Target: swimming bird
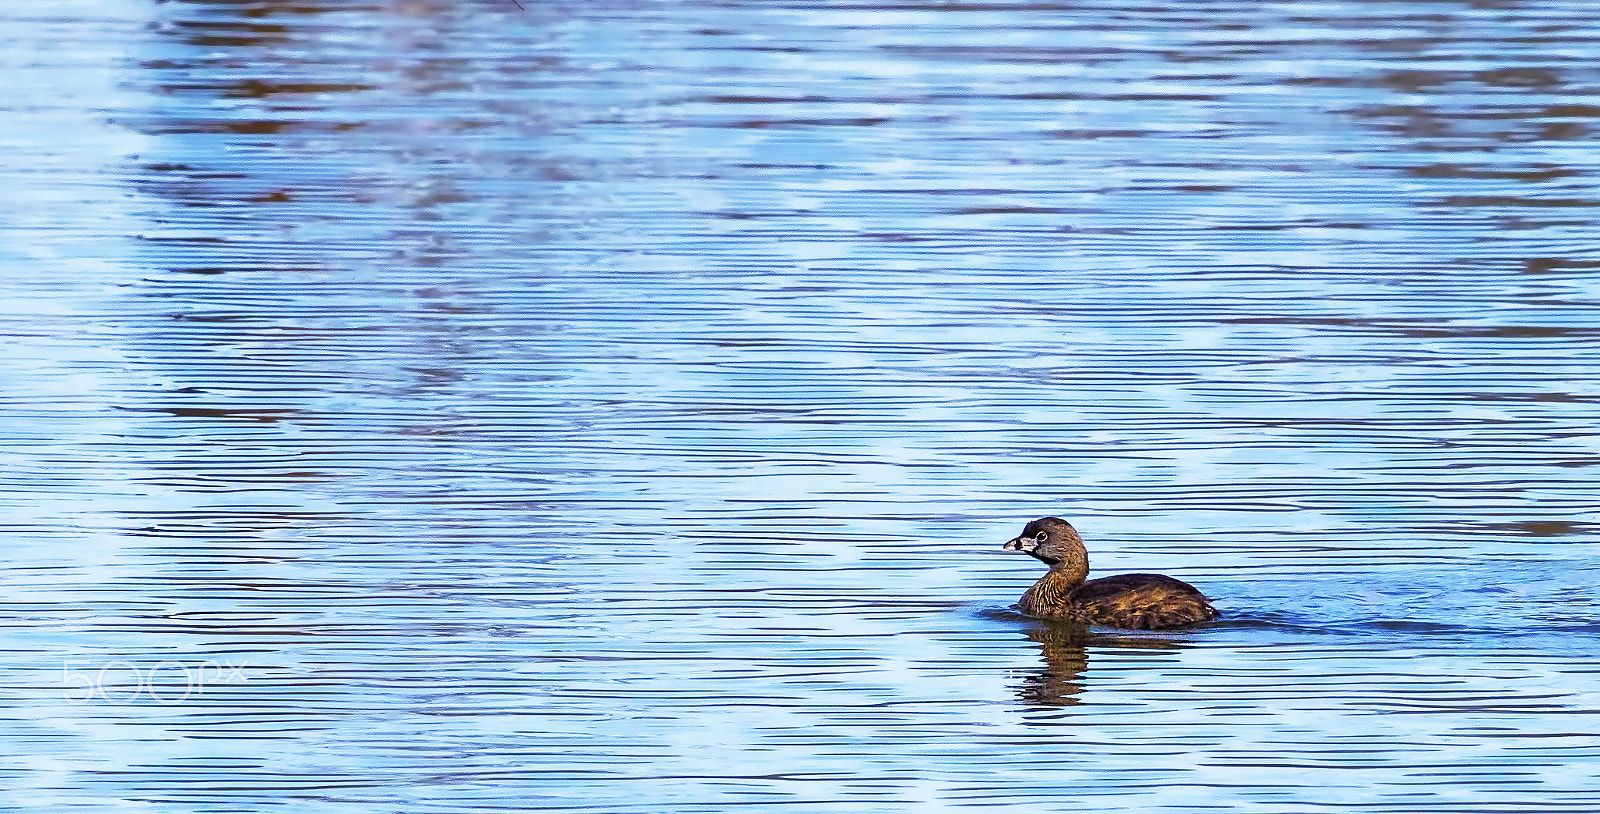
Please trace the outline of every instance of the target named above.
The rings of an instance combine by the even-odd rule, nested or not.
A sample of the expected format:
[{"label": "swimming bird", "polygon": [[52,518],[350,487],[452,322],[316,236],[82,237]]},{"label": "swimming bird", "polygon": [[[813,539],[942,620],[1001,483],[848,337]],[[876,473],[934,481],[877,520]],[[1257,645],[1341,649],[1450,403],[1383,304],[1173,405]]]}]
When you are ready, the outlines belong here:
[{"label": "swimming bird", "polygon": [[1076,621],[1124,629],[1158,630],[1188,627],[1218,618],[1219,614],[1199,590],[1180,580],[1158,574],[1126,574],[1085,581],[1089,568],[1085,543],[1069,522],[1056,517],[1045,517],[1028,523],[1020,535],[1004,544],[1004,549],[1024,552],[1048,564],[1051,569],[1022,596],[1017,605],[1023,613],[1041,618]]}]

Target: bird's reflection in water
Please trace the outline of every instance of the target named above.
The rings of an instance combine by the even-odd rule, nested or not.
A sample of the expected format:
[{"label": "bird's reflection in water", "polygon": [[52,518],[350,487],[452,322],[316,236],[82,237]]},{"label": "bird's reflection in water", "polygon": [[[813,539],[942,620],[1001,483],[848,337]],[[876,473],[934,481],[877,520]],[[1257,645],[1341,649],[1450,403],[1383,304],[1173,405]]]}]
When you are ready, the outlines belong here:
[{"label": "bird's reflection in water", "polygon": [[1093,632],[1086,624],[1070,622],[1046,622],[1031,626],[1024,631],[1027,638],[1039,644],[1045,668],[1026,676],[1017,688],[1017,697],[1027,703],[1051,706],[1070,706],[1079,703],[1077,696],[1084,692],[1083,677],[1089,666],[1089,647],[1149,650],[1179,650],[1185,646],[1183,642],[1148,634],[1110,634]]},{"label": "bird's reflection in water", "polygon": [[1024,631],[1028,638],[1040,644],[1045,666],[1043,670],[1025,677],[1018,689],[1018,698],[1026,702],[1055,706],[1069,706],[1077,703],[1077,695],[1084,691],[1079,679],[1088,666],[1086,648],[1091,636],[1087,625],[1070,622],[1044,623]]}]

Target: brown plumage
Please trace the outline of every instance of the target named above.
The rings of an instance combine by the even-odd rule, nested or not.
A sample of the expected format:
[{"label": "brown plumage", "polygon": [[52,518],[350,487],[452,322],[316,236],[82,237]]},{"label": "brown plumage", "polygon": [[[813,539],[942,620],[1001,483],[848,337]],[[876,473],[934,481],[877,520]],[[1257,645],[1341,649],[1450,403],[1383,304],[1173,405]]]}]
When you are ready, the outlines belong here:
[{"label": "brown plumage", "polygon": [[1085,581],[1089,569],[1086,548],[1076,530],[1066,521],[1053,516],[1029,522],[1020,536],[1004,544],[1005,549],[1025,552],[1050,565],[1050,570],[1022,596],[1017,606],[1025,613],[1042,618],[1071,620],[1119,628],[1155,630],[1187,627],[1218,618],[1219,614],[1200,591],[1180,580],[1156,574],[1127,574]]}]

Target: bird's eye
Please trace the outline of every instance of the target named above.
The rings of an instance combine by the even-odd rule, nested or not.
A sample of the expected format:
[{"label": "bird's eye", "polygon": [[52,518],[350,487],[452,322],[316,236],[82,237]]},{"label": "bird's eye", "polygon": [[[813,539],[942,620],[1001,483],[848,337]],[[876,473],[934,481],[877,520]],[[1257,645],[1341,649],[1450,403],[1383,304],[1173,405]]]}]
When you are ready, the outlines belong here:
[{"label": "bird's eye", "polygon": [[1035,542],[1041,544],[1045,542],[1047,538],[1047,533],[1044,531],[1039,531],[1035,536]]}]

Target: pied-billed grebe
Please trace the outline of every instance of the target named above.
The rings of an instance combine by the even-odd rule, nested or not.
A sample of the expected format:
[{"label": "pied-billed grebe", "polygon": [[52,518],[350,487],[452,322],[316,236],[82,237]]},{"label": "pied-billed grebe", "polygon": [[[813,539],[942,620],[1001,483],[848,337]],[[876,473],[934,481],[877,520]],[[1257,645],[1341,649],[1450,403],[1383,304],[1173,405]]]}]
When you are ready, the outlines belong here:
[{"label": "pied-billed grebe", "polygon": [[1156,574],[1127,574],[1085,581],[1089,568],[1086,548],[1077,532],[1065,519],[1046,517],[1028,523],[1020,536],[1003,544],[1006,550],[1022,551],[1050,565],[1050,570],[1022,596],[1017,606],[1026,614],[1043,618],[1072,620],[1118,628],[1152,630],[1180,628],[1215,619],[1220,615],[1201,592],[1180,580]]}]

